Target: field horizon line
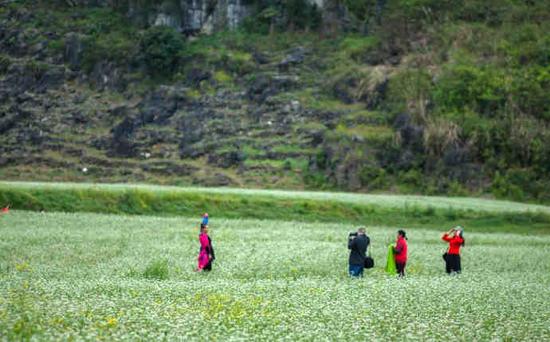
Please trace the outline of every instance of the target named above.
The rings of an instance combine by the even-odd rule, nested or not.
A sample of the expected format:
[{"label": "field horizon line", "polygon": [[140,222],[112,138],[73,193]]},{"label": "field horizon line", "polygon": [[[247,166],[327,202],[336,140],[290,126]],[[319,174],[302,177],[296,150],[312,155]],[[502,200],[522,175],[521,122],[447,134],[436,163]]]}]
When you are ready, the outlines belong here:
[{"label": "field horizon line", "polygon": [[0,206],[10,203],[13,209],[53,212],[87,212],[115,214],[194,217],[206,212],[212,213],[221,218],[244,218],[287,221],[348,222],[352,224],[409,227],[439,228],[458,224],[481,231],[503,231],[533,233],[550,233],[550,211],[533,210],[527,205],[491,201],[483,202],[461,198],[449,204],[437,198],[420,197],[424,201],[408,202],[400,195],[367,195],[347,196],[340,194],[256,190],[193,188],[174,188],[180,191],[168,191],[172,188],[159,186],[88,183],[44,183],[0,182]]}]

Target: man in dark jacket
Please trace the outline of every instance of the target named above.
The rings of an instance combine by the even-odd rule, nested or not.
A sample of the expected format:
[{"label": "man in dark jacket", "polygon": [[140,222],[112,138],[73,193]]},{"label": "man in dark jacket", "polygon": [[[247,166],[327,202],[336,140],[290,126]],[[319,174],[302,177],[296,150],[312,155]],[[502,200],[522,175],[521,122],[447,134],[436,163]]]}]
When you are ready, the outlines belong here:
[{"label": "man in dark jacket", "polygon": [[348,249],[350,249],[349,264],[349,272],[350,276],[355,277],[362,277],[366,255],[367,248],[370,242],[369,238],[365,232],[365,228],[359,228],[356,233],[351,233],[349,236],[348,245]]}]

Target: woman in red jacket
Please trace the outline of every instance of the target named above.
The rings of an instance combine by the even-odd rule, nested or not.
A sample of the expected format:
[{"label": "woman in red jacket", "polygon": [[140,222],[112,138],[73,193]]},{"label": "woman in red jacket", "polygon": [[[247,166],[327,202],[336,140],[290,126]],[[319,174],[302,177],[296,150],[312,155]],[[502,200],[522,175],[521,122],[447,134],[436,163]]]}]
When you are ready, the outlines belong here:
[{"label": "woman in red jacket", "polygon": [[406,265],[407,259],[408,248],[406,240],[407,240],[405,231],[399,230],[398,232],[396,244],[394,248],[394,257],[399,278],[400,277],[404,277],[404,270]]},{"label": "woman in red jacket", "polygon": [[465,245],[465,241],[463,235],[463,228],[459,226],[454,227],[447,232],[442,235],[442,240],[449,242],[449,247],[447,251],[444,255],[444,258],[446,262],[446,271],[449,275],[453,272],[460,273],[461,269],[460,248]]}]

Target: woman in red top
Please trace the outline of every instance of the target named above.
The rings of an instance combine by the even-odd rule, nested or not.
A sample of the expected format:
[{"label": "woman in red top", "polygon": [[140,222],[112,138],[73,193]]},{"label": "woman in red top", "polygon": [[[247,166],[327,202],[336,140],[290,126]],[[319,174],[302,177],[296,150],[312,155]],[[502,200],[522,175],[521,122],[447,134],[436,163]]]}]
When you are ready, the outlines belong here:
[{"label": "woman in red top", "polygon": [[452,272],[461,273],[460,247],[464,246],[465,242],[463,235],[463,227],[458,226],[451,229],[447,232],[442,235],[442,240],[447,241],[449,245],[448,251],[445,253],[444,258],[446,262],[446,272],[451,275]]},{"label": "woman in red top", "polygon": [[394,257],[399,278],[400,277],[404,277],[404,270],[406,265],[407,259],[408,248],[406,240],[407,240],[405,231],[399,229],[398,233],[395,247],[394,248]]}]

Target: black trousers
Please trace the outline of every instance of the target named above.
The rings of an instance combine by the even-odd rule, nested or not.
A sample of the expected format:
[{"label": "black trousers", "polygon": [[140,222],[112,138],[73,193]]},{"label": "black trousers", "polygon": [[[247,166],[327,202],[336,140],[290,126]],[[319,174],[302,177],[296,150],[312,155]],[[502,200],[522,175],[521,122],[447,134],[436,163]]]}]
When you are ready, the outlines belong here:
[{"label": "black trousers", "polygon": [[406,274],[404,274],[405,265],[406,267],[406,262],[402,263],[396,263],[396,267],[398,275],[402,277]]},{"label": "black trousers", "polygon": [[461,262],[460,255],[456,254],[447,254],[446,259],[446,271],[449,275],[452,272],[460,273],[461,271]]}]

